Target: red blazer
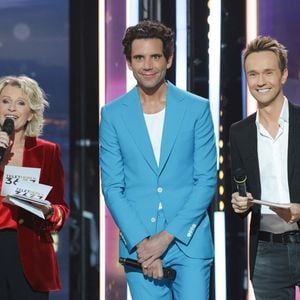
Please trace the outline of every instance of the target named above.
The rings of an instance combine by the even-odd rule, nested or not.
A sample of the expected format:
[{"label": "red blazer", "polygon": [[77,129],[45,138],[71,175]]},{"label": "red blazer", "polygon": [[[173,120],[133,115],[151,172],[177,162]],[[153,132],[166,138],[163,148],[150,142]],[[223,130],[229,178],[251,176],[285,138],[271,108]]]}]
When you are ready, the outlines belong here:
[{"label": "red blazer", "polygon": [[25,276],[34,290],[43,292],[60,290],[61,286],[56,255],[54,251],[51,232],[60,230],[63,226],[69,214],[69,209],[64,199],[65,183],[64,172],[60,156],[60,150],[58,145],[42,139],[27,137],[25,143],[25,147],[23,159],[23,166],[41,168],[40,183],[50,185],[53,187],[47,198],[53,205],[54,213],[49,220],[44,220],[22,209],[18,209],[14,210],[13,217],[17,223],[18,240],[22,265]]}]

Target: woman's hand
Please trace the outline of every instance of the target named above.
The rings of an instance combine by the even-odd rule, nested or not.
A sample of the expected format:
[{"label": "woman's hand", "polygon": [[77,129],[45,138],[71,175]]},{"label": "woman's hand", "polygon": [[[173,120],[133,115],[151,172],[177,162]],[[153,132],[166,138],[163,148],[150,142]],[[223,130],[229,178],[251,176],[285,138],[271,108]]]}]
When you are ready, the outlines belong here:
[{"label": "woman's hand", "polygon": [[46,206],[41,204],[33,203],[31,201],[31,204],[40,209],[41,209],[44,215],[46,220],[51,218],[52,214],[53,216],[54,211],[53,207],[50,205]]},{"label": "woman's hand", "polygon": [[11,142],[8,134],[4,131],[0,131],[0,147],[4,148],[8,148],[11,144]]}]

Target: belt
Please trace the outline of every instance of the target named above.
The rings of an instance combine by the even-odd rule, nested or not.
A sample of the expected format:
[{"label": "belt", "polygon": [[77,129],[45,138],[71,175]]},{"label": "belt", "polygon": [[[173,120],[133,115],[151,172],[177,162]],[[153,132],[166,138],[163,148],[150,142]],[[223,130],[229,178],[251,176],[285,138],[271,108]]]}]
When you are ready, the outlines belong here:
[{"label": "belt", "polygon": [[275,234],[270,232],[260,231],[258,235],[258,239],[264,241],[278,243],[300,243],[300,231],[290,231],[283,233],[279,234]]}]

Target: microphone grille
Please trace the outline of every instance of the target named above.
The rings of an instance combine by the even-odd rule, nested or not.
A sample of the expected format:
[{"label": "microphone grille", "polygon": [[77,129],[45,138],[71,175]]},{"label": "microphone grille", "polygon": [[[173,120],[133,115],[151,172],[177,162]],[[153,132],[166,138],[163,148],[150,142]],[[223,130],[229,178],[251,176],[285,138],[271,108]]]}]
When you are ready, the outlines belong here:
[{"label": "microphone grille", "polygon": [[234,175],[234,180],[239,183],[245,182],[247,178],[245,171],[241,168],[239,168],[235,170]]},{"label": "microphone grille", "polygon": [[14,130],[14,120],[10,118],[6,118],[4,122],[2,127],[2,131],[5,131],[9,136]]}]

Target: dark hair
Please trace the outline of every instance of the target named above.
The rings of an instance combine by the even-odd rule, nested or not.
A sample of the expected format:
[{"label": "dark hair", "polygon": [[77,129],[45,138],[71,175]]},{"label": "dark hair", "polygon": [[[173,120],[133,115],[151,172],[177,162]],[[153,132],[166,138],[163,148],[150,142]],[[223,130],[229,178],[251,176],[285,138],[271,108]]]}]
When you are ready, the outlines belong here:
[{"label": "dark hair", "polygon": [[157,38],[161,40],[163,44],[163,53],[166,59],[167,59],[173,54],[174,50],[174,32],[169,28],[157,21],[151,20],[143,20],[134,26],[128,27],[125,33],[124,37],[122,41],[123,47],[123,52],[127,60],[131,61],[132,42],[136,39],[144,39]]},{"label": "dark hair", "polygon": [[279,67],[282,73],[287,68],[288,60],[288,52],[286,48],[280,43],[275,39],[269,36],[258,36],[258,37],[251,41],[244,50],[243,53],[243,64],[245,67],[245,62],[247,57],[252,53],[264,51],[269,51],[273,52],[276,56],[278,60]]}]

